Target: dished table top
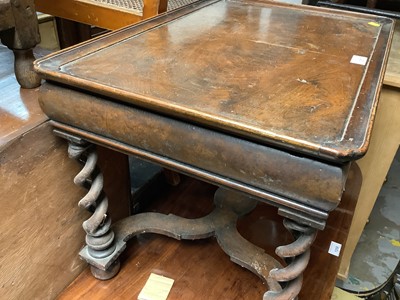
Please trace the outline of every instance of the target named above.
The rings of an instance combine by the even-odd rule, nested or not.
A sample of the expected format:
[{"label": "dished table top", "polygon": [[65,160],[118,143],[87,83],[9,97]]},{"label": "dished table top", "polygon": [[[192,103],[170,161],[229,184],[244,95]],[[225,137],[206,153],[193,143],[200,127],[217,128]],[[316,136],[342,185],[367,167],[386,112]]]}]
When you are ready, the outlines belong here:
[{"label": "dished table top", "polygon": [[47,79],[106,96],[136,106],[240,136],[244,138],[336,161],[346,161],[358,158],[364,154],[367,148],[381,82],[393,29],[392,21],[385,18],[304,6],[293,6],[274,2],[242,1],[204,1],[112,33],[74,48],[59,52],[36,62],[36,69]]}]

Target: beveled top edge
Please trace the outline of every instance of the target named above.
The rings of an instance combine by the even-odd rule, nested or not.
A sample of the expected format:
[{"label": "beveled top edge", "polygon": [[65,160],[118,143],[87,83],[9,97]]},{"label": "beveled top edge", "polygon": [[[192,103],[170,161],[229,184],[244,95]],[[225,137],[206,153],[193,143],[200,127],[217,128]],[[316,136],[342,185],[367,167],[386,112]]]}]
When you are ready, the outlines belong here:
[{"label": "beveled top edge", "polygon": [[[132,97],[139,100],[134,104],[150,109],[209,126],[213,126],[215,121],[212,116],[196,115],[196,111],[178,111],[180,107],[161,107],[155,99],[149,98],[88,81],[65,73],[61,73],[59,67],[65,64],[136,35],[140,34],[178,18],[182,17],[193,11],[220,1],[206,1],[185,7],[173,12],[162,15],[139,24],[133,25],[82,44],[78,47],[69,48],[56,53],[35,62],[35,68],[45,79],[69,85],[106,96],[127,102]],[[374,73],[363,83],[361,89],[366,91],[371,85],[376,88],[374,94],[364,94],[369,99],[361,99],[366,103],[370,103],[370,114],[366,115],[356,109],[352,114],[345,132],[343,140],[340,144],[324,145],[315,144],[302,140],[291,139],[286,136],[281,136],[271,133],[260,132],[255,128],[241,126],[225,120],[216,120],[222,122],[222,129],[256,140],[262,143],[268,143],[313,155],[330,160],[348,161],[359,158],[365,154],[368,146],[372,125],[377,103],[376,99],[383,79],[384,63],[381,67],[377,66]],[[382,31],[376,43],[380,45],[390,42],[393,31],[392,20],[385,18],[350,12],[337,11],[332,9],[309,7],[264,1],[244,1],[232,0],[228,2],[252,4],[264,6],[271,5],[309,11],[313,11],[318,14],[333,14],[347,17],[364,18],[372,20],[378,20],[383,24]],[[374,51],[372,60],[374,63],[387,60],[388,48],[384,51]],[[361,119],[365,128],[365,134],[355,141],[353,137]],[[97,48],[101,41],[102,48]]]}]

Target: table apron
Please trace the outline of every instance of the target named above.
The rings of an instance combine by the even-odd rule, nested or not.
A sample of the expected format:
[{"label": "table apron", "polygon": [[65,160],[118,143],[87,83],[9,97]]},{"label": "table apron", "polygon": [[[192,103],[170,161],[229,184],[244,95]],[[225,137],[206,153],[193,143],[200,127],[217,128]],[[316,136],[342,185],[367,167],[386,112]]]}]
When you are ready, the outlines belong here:
[{"label": "table apron", "polygon": [[343,192],[348,170],[348,164],[337,165],[298,155],[263,145],[218,131],[203,127],[173,118],[161,115],[97,96],[47,83],[42,85],[39,100],[43,110],[52,120],[71,126],[105,139],[109,139],[157,156],[163,157],[194,169],[203,170],[207,173],[214,174],[233,182],[237,182],[274,195],[278,198],[292,199],[296,203],[325,212],[329,212],[339,204]]}]

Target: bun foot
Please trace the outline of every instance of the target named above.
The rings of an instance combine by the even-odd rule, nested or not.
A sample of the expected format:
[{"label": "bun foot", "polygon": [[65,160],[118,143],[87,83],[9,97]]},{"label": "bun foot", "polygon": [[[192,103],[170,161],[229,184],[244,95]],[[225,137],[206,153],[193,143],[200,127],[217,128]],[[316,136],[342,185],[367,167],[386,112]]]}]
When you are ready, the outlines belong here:
[{"label": "bun foot", "polygon": [[120,262],[121,261],[117,260],[106,270],[102,270],[94,266],[91,266],[91,272],[94,277],[100,280],[108,280],[112,278],[119,272],[120,268]]}]

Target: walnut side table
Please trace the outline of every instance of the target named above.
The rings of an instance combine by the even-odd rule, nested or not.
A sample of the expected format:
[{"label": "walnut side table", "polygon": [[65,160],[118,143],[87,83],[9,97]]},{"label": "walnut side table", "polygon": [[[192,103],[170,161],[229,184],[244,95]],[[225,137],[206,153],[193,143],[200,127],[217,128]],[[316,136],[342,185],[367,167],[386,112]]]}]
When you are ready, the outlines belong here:
[{"label": "walnut side table", "polygon": [[[311,255],[309,250],[318,230],[323,230],[329,213],[340,203],[350,164],[364,155],[367,150],[393,29],[393,21],[385,18],[318,8],[289,5],[263,1],[203,1],[120,30],[37,61],[35,68],[46,80],[40,91],[40,104],[53,123],[55,133],[69,140],[69,155],[85,165],[73,181],[90,189],[79,205],[92,211],[93,215],[83,223],[87,245],[79,255],[92,265],[92,273],[99,279],[109,279],[118,272],[120,255],[129,239],[140,233],[153,232],[181,239],[197,239],[215,236],[222,249],[237,263],[259,275],[269,285],[263,299],[294,299],[301,289],[303,273]],[[97,158],[94,143],[137,156],[175,170],[220,186],[215,196],[215,210],[203,219],[189,220],[172,215],[149,213],[135,215],[112,225],[107,213],[108,199],[102,190],[103,178],[96,166]],[[235,227],[237,218],[253,209],[257,200],[279,207],[278,213],[285,217],[285,226],[294,236],[294,243],[276,248],[276,254],[285,261],[285,266],[241,237]]]}]

